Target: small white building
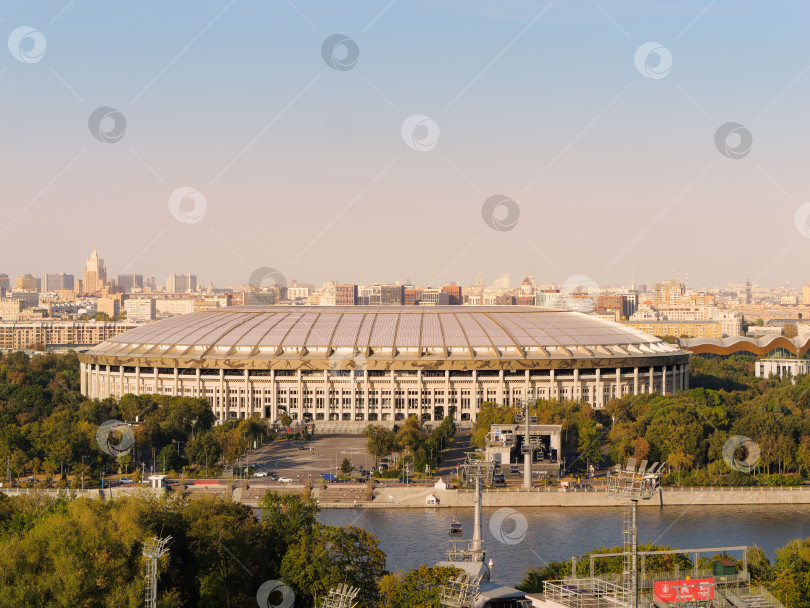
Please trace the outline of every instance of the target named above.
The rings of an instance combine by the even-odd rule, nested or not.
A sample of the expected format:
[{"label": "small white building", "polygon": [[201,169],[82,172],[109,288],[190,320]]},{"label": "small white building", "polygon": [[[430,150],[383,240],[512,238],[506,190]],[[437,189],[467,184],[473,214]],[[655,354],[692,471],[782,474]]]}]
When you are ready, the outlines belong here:
[{"label": "small white building", "polygon": [[773,358],[761,359],[755,362],[755,376],[759,378],[767,378],[772,375],[778,377],[783,380],[790,379],[795,383],[795,377],[799,375],[810,373],[810,359],[795,359]]}]

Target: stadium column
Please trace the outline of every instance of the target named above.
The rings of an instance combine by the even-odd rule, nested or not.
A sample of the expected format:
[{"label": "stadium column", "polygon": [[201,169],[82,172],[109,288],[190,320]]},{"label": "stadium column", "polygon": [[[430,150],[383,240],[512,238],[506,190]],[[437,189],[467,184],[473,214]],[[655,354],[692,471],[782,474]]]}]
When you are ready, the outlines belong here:
[{"label": "stadium column", "polygon": [[549,399],[557,399],[559,391],[557,390],[557,386],[554,368],[551,368],[549,378]]},{"label": "stadium column", "polygon": [[323,374],[324,392],[324,419],[328,421],[331,419],[332,407],[332,385],[331,385],[328,373],[328,369],[325,369]]},{"label": "stadium column", "polygon": [[418,402],[418,412],[420,424],[423,418],[423,392],[422,371],[420,368],[417,372],[417,380]]},{"label": "stadium column", "polygon": [[573,371],[573,388],[572,399],[578,401],[581,395],[580,390],[579,372],[579,368],[575,367]]},{"label": "stadium column", "polygon": [[602,407],[604,403],[603,402],[603,393],[601,379],[601,368],[597,367],[595,377],[596,378],[595,385],[595,392],[594,407]]},{"label": "stadium column", "polygon": [[690,379],[689,374],[689,367],[688,362],[687,364],[683,364],[683,368],[684,378],[682,386],[683,386],[683,390],[689,390],[689,383]]},{"label": "stadium column", "polygon": [[174,367],[173,373],[174,379],[172,391],[172,395],[175,396],[182,394],[182,390],[180,390],[179,385],[179,367]]},{"label": "stadium column", "polygon": [[529,396],[530,382],[529,371],[527,368],[524,372],[524,399],[528,404]]},{"label": "stadium column", "polygon": [[120,364],[119,369],[119,387],[118,391],[119,395],[119,398],[123,396],[124,392],[124,366]]},{"label": "stadium column", "polygon": [[[470,400],[470,420],[473,424],[477,418],[478,406],[478,389],[479,389],[477,373],[477,369],[472,369],[472,384]],[[420,394],[420,403],[421,401],[421,392]]]},{"label": "stadium column", "polygon": [[667,393],[667,367],[668,367],[665,363],[662,367],[662,395],[666,395]]},{"label": "stadium column", "polygon": [[82,394],[88,396],[87,385],[88,387],[87,378],[87,374],[88,364],[80,363],[80,390]]},{"label": "stadium column", "polygon": [[225,393],[226,387],[224,377],[224,368],[220,368],[219,373],[220,378],[219,397],[220,401],[219,414],[219,418],[222,423],[227,419],[228,399]]},{"label": "stadium column", "polygon": [[[451,398],[450,393],[450,370],[446,368],[445,373],[445,395],[444,406],[443,411],[445,416],[449,415],[450,407],[450,402]],[[434,410],[435,413],[435,407]]]},{"label": "stadium column", "polygon": [[195,394],[194,396],[198,398],[202,398],[201,385],[201,369],[197,367],[196,372],[196,379]]},{"label": "stadium column", "polygon": [[350,370],[351,376],[351,387],[350,414],[352,422],[356,420],[357,410],[357,381],[356,370]]},{"label": "stadium column", "polygon": [[105,394],[110,395],[114,392],[112,391],[111,378],[111,367],[108,363],[106,366],[106,377],[105,381],[106,385],[106,389]]},{"label": "stadium column", "polygon": [[369,410],[369,374],[368,369],[363,369],[363,402],[364,418],[364,422],[368,422],[370,413]]},{"label": "stadium column", "polygon": [[135,368],[135,378],[136,390],[136,394],[140,395],[143,391],[141,382],[140,373],[140,367],[138,364]]},{"label": "stadium column", "polygon": [[499,373],[499,391],[500,393],[499,402],[501,405],[505,405],[504,393],[505,393],[504,389],[505,387],[504,370],[500,368]]},{"label": "stadium column", "polygon": [[616,398],[621,398],[623,393],[622,394],[621,375],[621,367],[616,366],[616,388],[615,392],[616,394]]},{"label": "stadium column", "polygon": [[245,385],[245,396],[246,402],[244,405],[244,410],[245,418],[249,418],[252,413],[253,405],[253,388],[250,379],[249,374],[249,370],[245,368],[243,376]]},{"label": "stadium column", "polygon": [[649,387],[648,392],[650,393],[654,393],[654,376],[655,370],[654,366],[650,366],[649,371]]},{"label": "stadium column", "polygon": [[159,385],[159,368],[157,367],[153,367],[153,379],[154,383],[153,390],[153,394],[160,394]]},{"label": "stadium column", "polygon": [[391,403],[392,411],[392,419],[396,421],[396,416],[397,412],[396,407],[397,400],[396,393],[397,383],[396,385],[395,370],[391,368],[388,372],[390,375],[391,382],[390,380]]},{"label": "stadium column", "polygon": [[633,376],[634,374],[633,383],[633,393],[634,395],[638,394],[639,382],[639,371],[637,366],[635,366],[634,369]]},{"label": "stadium column", "polygon": [[271,404],[270,402],[270,420],[273,421],[278,420],[278,409],[277,402],[278,388],[276,382],[275,369],[271,369],[270,372]]},{"label": "stadium column", "polygon": [[[297,387],[299,399],[300,413],[293,418],[298,420],[303,421],[305,406],[305,401],[303,388],[302,373],[301,369],[296,370],[297,380]],[[312,415],[312,419],[314,422],[315,418],[314,412]]]}]

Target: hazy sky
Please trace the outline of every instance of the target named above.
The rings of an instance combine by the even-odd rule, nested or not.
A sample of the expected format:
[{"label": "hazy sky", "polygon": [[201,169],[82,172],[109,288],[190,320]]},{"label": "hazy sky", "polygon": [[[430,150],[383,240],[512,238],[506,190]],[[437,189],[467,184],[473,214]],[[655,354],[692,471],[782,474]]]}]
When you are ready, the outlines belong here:
[{"label": "hazy sky", "polygon": [[[470,282],[480,269],[488,284],[503,272],[562,282],[571,275],[584,275],[601,284],[654,281],[688,269],[693,286],[748,279],[766,285],[810,279],[807,217],[810,72],[809,6],[805,2],[724,0],[516,2],[384,0],[380,2],[226,1],[179,0],[127,2],[61,1],[0,3],[0,31],[10,44],[0,50],[2,217],[0,221],[0,273],[80,272],[95,242],[110,273],[137,272],[163,280],[171,272],[195,272],[204,283],[246,282],[256,267],[269,266],[296,280]],[[485,221],[481,207],[495,194],[514,201],[493,200],[495,220]]]}]

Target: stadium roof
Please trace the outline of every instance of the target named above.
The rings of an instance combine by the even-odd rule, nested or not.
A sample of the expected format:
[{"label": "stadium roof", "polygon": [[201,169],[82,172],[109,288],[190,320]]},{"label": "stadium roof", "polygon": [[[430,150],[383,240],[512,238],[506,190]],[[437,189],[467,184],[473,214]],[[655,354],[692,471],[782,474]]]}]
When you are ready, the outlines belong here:
[{"label": "stadium roof", "polygon": [[[686,354],[677,347],[636,329],[573,311],[527,307],[407,306],[306,307],[290,306],[261,307],[246,306],[186,314],[157,321],[119,335],[89,350],[85,356],[112,358],[156,358],[188,361],[214,359],[243,360],[312,361],[361,356],[368,360],[369,368],[389,366],[372,365],[373,361],[417,360],[424,362],[447,360],[475,360],[471,367],[487,367],[481,362],[510,360],[559,361],[657,357]],[[556,364],[548,367],[566,367]]]}]

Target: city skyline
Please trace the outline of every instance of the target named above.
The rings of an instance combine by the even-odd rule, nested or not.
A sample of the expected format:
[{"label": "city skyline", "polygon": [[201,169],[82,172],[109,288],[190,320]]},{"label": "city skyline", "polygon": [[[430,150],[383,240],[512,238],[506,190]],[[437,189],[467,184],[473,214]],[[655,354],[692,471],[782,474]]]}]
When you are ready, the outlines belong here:
[{"label": "city skyline", "polygon": [[[0,14],[10,47],[0,62],[8,106],[1,123],[16,145],[5,152],[7,220],[0,225],[5,272],[52,273],[50,248],[31,246],[30,236],[58,244],[64,259],[85,260],[88,241],[94,240],[115,272],[196,272],[203,283],[235,282],[263,265],[319,283],[342,274],[347,266],[362,268],[350,279],[362,284],[383,276],[431,284],[477,274],[584,275],[603,285],[646,280],[689,267],[694,285],[723,284],[729,277],[770,285],[801,281],[801,261],[810,244],[806,223],[807,180],[797,132],[810,91],[803,24],[809,8],[791,3],[640,5],[636,3],[547,5],[513,4],[505,13],[490,3],[402,6],[336,5],[316,14],[295,5],[250,7],[222,2],[109,8],[95,1],[61,7],[8,6]],[[749,235],[757,247],[739,245]]]}]

